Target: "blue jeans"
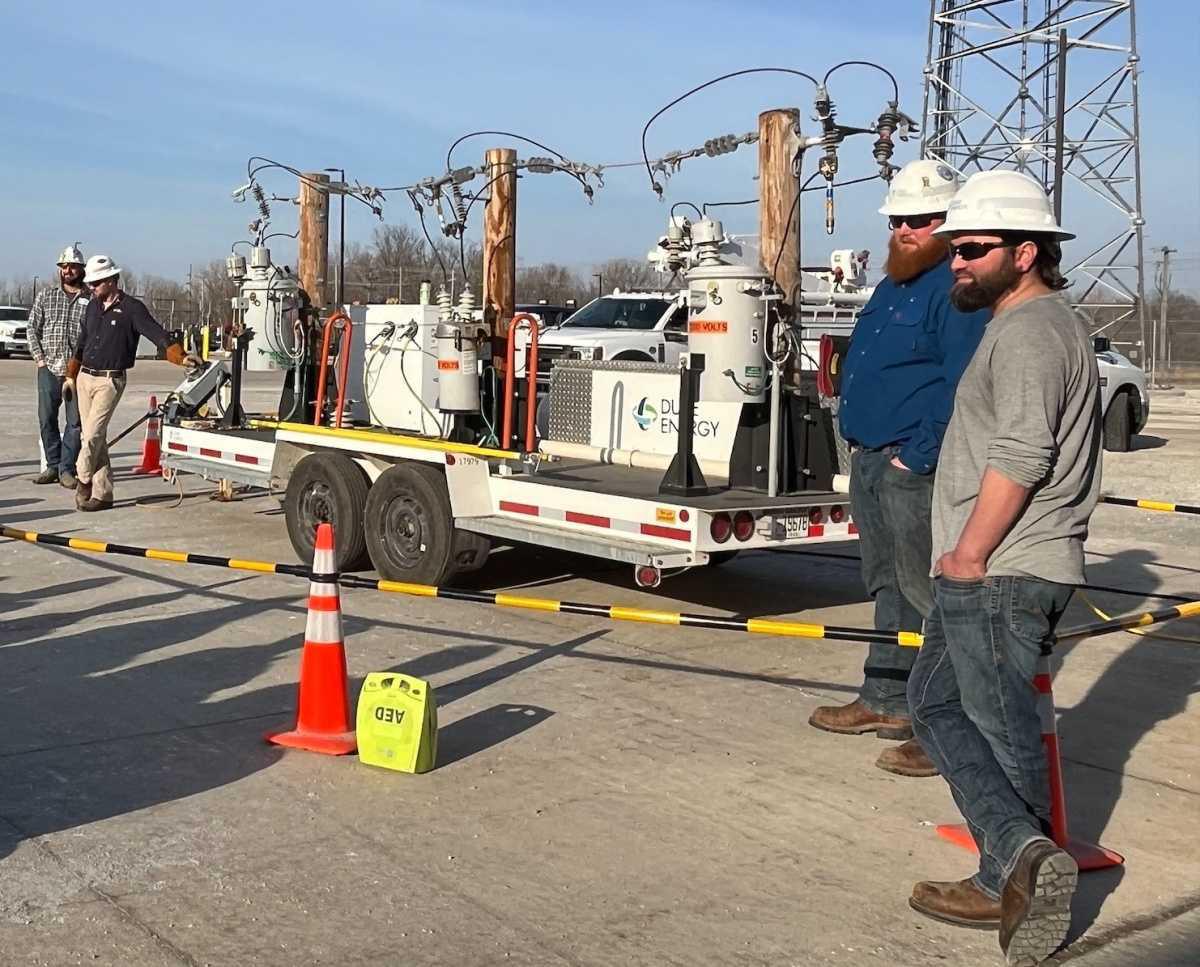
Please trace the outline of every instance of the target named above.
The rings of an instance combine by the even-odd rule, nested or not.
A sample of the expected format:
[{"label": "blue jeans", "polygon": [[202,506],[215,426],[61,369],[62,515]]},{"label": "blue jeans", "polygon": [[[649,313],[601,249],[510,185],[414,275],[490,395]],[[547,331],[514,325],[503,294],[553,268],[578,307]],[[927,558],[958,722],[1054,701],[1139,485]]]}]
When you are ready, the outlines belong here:
[{"label": "blue jeans", "polygon": [[[931,555],[931,513],[933,475],[920,475],[891,466],[892,448],[879,451],[858,450],[853,453],[850,486],[851,511],[858,530],[864,584],[875,603],[874,628],[886,631],[921,631],[922,620],[933,608],[933,591],[929,575]],[[906,686],[917,650],[893,644],[871,643],[858,700],[876,713],[908,718]]]},{"label": "blue jeans", "polygon": [[972,582],[935,578],[935,609],[925,623],[924,638],[908,684],[914,734],[943,775],[979,849],[980,869],[973,882],[985,893],[997,899],[1022,847],[1032,838],[1050,835],[1050,793],[1034,677],[1040,655],[1051,650],[1055,628],[1074,590],[1068,586],[1025,577],[998,576]]},{"label": "blue jeans", "polygon": [[68,473],[74,474],[76,461],[81,447],[81,422],[77,399],[74,395],[65,405],[65,428],[60,435],[59,420],[59,411],[64,402],[62,396],[63,377],[57,376],[47,366],[39,366],[37,370],[37,382],[39,429],[48,469],[56,470],[61,475]]}]

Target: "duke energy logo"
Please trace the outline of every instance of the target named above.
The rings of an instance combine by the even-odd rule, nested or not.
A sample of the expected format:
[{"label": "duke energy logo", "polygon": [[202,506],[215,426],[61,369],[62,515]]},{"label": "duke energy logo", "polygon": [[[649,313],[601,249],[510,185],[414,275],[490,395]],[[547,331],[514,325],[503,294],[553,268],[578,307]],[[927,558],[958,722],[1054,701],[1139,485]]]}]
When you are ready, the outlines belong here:
[{"label": "duke energy logo", "polygon": [[658,416],[658,412],[656,408],[648,402],[648,398],[643,397],[633,410],[633,415],[636,422],[640,429],[644,431],[649,429]]}]

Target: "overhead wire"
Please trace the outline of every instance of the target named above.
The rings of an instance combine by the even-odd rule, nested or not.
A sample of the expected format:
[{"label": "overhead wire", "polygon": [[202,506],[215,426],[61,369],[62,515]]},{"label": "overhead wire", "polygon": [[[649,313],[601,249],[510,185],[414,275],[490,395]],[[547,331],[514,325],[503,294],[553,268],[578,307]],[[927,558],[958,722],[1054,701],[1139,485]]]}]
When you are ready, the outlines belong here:
[{"label": "overhead wire", "polygon": [[656,119],[673,107],[694,94],[718,83],[735,77],[758,73],[784,73],[804,77],[816,86],[821,86],[811,74],[791,68],[767,67],[759,67],[740,70],[721,75],[695,87],[671,101],[652,115],[643,127],[641,138],[641,148],[644,164],[653,190],[661,197],[663,188],[655,180],[646,148],[646,137],[650,127]]},{"label": "overhead wire", "polygon": [[821,86],[825,86],[833,73],[842,68],[850,66],[863,66],[875,69],[887,75],[893,85],[893,102],[899,102],[898,84],[895,75],[890,71],[881,65],[873,62],[857,60],[848,60],[833,66],[824,75]]}]

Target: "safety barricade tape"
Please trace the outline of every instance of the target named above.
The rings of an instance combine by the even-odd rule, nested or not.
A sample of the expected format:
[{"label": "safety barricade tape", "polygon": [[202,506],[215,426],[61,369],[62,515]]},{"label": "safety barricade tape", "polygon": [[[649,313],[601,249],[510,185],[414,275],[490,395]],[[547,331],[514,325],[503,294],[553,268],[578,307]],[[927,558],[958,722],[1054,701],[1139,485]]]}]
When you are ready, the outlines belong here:
[{"label": "safety barricade tape", "polygon": [[1133,507],[1158,512],[1200,515],[1200,506],[1160,501],[1106,495],[1100,498],[1101,502],[1113,505]]},{"label": "safety barricade tape", "polygon": [[[93,553],[126,555],[164,562],[211,566],[261,573],[274,573],[321,581],[337,581],[345,587],[477,603],[494,606],[606,618],[610,620],[685,627],[697,627],[785,637],[896,644],[905,647],[920,648],[923,638],[918,632],[896,632],[759,618],[733,618],[614,605],[603,605],[519,596],[502,592],[475,591],[346,575],[315,574],[305,565],[234,558],[81,539],[27,531],[0,525],[0,535],[11,539]],[[1168,608],[1113,619],[1058,633],[1057,640],[1077,639],[1164,622],[1178,618],[1200,615],[1200,601],[1190,600]]]}]

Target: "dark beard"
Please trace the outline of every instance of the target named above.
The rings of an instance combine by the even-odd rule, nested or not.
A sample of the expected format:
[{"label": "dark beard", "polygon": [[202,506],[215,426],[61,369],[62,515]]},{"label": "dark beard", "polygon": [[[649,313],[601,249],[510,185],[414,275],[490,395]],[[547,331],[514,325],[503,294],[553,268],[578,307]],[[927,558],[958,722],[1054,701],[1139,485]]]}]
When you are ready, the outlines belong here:
[{"label": "dark beard", "polygon": [[889,238],[888,257],[884,267],[885,273],[893,282],[902,283],[914,278],[940,263],[947,257],[948,251],[946,243],[935,237],[928,238],[914,246],[900,245],[894,235]]},{"label": "dark beard", "polygon": [[961,312],[972,312],[993,306],[999,299],[1019,281],[1021,274],[1010,258],[1000,269],[988,276],[965,282],[958,282],[952,287],[949,297],[953,306]]}]

